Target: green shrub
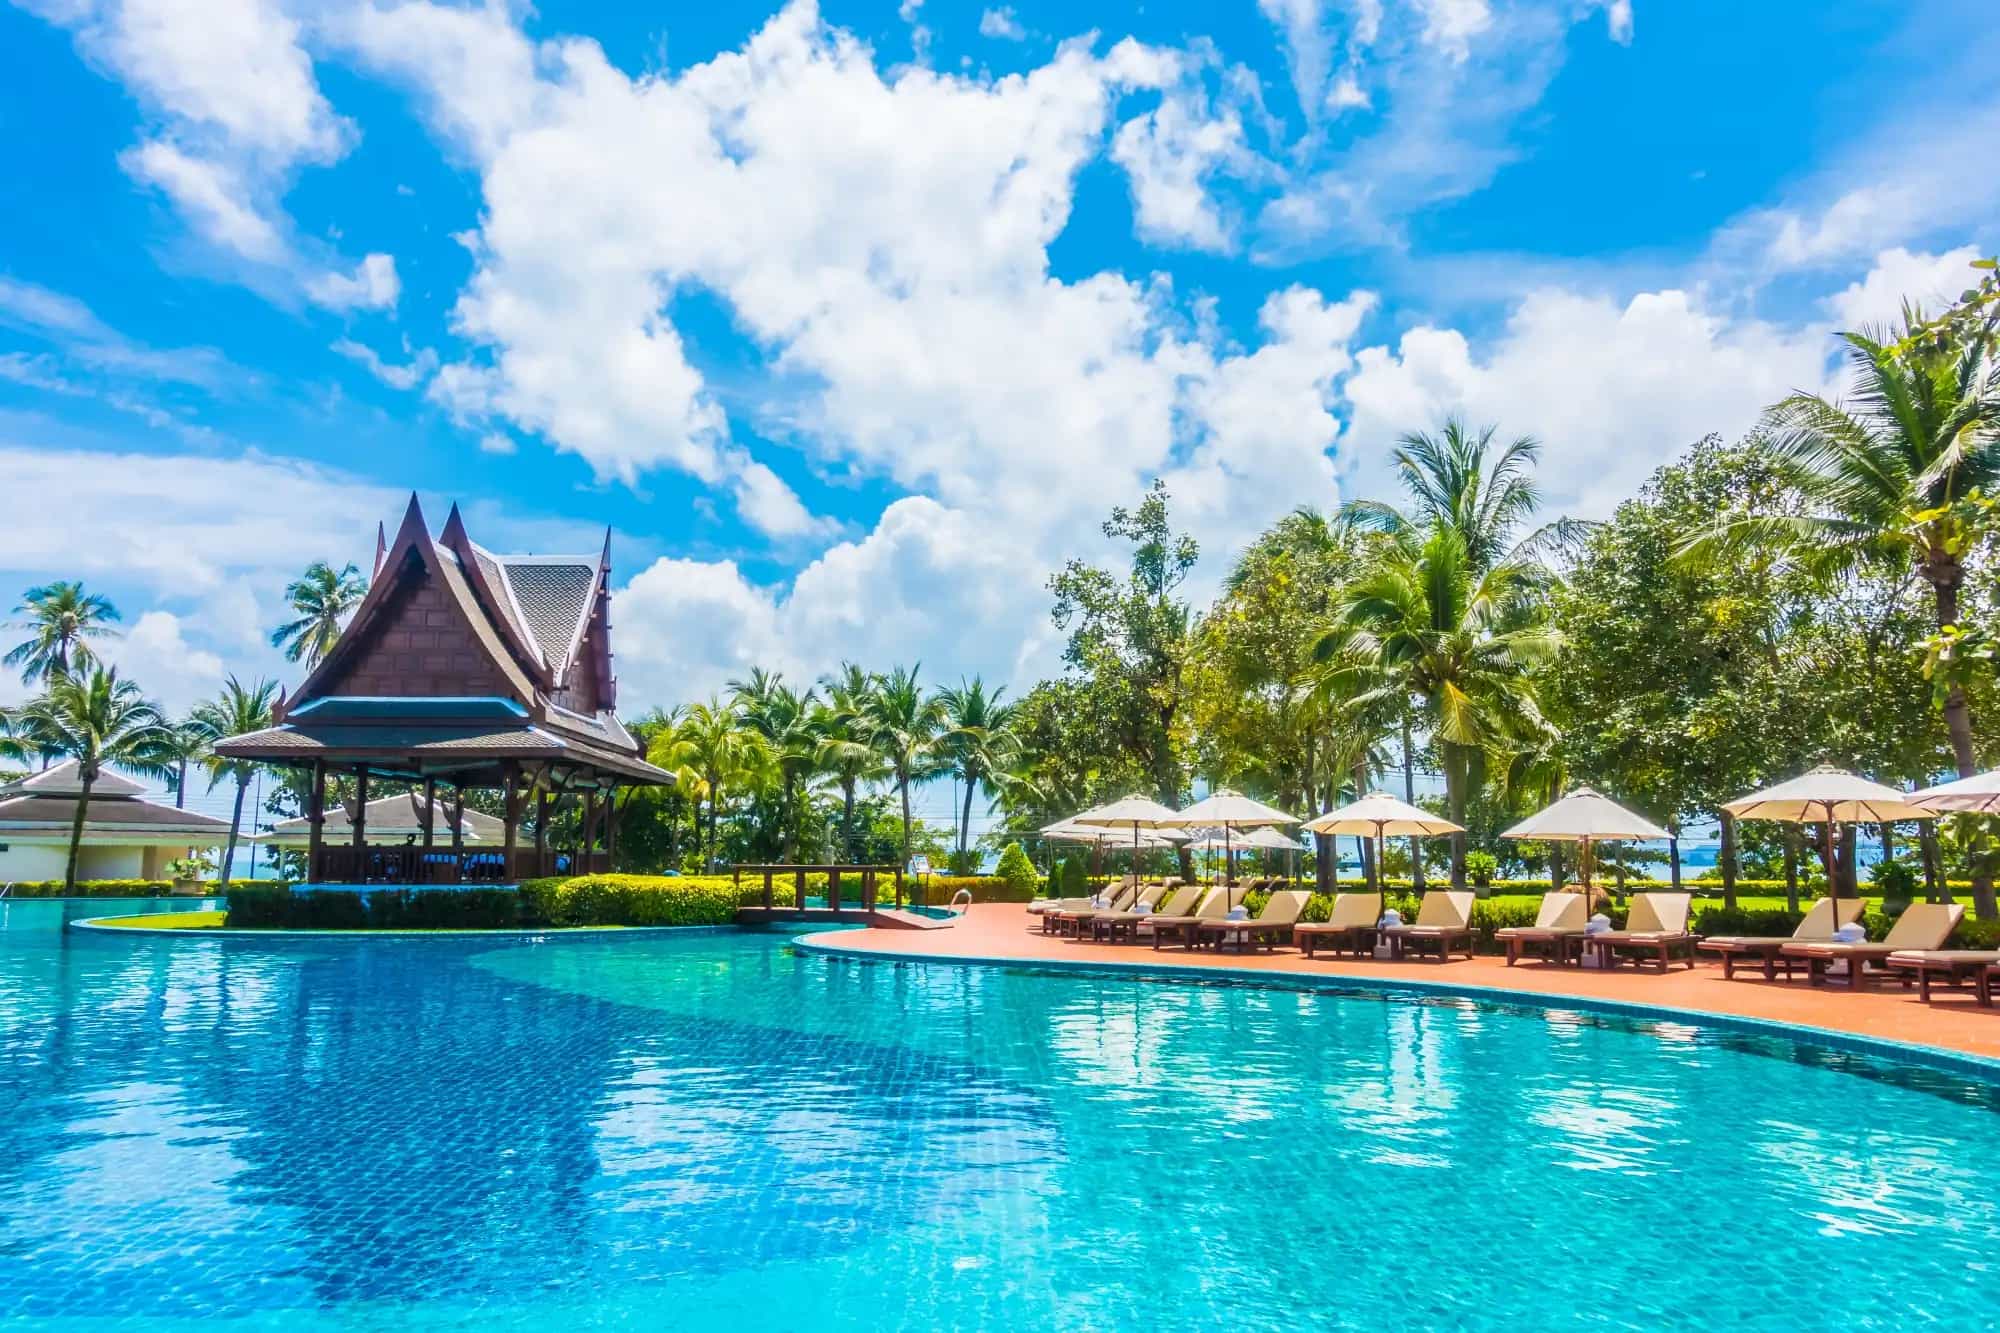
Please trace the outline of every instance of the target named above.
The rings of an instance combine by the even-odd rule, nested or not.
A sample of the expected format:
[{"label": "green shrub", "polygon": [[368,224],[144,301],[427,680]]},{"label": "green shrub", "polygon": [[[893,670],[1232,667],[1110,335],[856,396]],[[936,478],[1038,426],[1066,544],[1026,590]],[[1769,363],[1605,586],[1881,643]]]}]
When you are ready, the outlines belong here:
[{"label": "green shrub", "polygon": [[1481,850],[1467,851],[1465,858],[1466,874],[1471,883],[1480,888],[1492,888],[1498,868],[1498,860],[1492,853]]},{"label": "green shrub", "polygon": [[1024,894],[1031,899],[1039,885],[1039,877],[1031,861],[1019,843],[1015,842],[1007,845],[1000,857],[996,869],[997,877],[1007,884],[1011,890]]},{"label": "green shrub", "polygon": [[1054,896],[1065,897],[1077,897],[1088,896],[1091,891],[1085,860],[1081,857],[1073,856],[1064,859],[1060,867],[1061,893]]},{"label": "green shrub", "polygon": [[365,893],[335,890],[295,893],[284,887],[234,886],[228,896],[227,926],[238,928],[357,930],[374,929],[480,929],[589,926],[715,925],[733,923],[739,897],[732,881],[719,877],[691,878],[599,875],[526,881],[517,889],[373,890]]},{"label": "green shrub", "polygon": [[1948,940],[1947,947],[1957,949],[2000,950],[2000,921],[1987,921],[1975,920],[1968,915]]},{"label": "green shrub", "polygon": [[1920,868],[1900,858],[1880,862],[1874,869],[1871,878],[1872,889],[1886,903],[1904,904],[1912,901],[1921,891],[1922,876]]},{"label": "green shrub", "polygon": [[954,877],[968,877],[977,876],[982,859],[981,855],[976,849],[966,848],[952,850],[946,858],[947,875]]},{"label": "green shrub", "polygon": [[[731,924],[734,920],[739,897],[732,883],[711,877],[657,877],[609,874],[524,882],[520,890],[525,924],[555,926],[679,926]],[[761,898],[761,876],[757,888]]]},{"label": "green shrub", "polygon": [[[163,897],[172,895],[173,883],[166,880],[113,879],[78,881],[72,896],[86,898],[147,897]],[[65,896],[63,881],[16,881],[7,891],[7,896],[19,898],[51,898]],[[235,880],[234,885],[267,886],[284,884],[279,880]],[[211,883],[202,886],[201,894],[214,895],[221,893],[219,885]]]}]

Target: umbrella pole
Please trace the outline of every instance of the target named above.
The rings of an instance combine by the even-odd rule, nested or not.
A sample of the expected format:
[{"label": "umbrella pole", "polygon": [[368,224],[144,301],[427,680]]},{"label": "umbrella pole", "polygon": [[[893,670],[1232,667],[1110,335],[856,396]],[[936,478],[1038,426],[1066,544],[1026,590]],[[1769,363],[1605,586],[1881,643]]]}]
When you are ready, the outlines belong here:
[{"label": "umbrella pole", "polygon": [[1376,847],[1374,889],[1378,897],[1378,917],[1381,908],[1386,905],[1386,884],[1384,876],[1384,867],[1386,844],[1384,833],[1385,821],[1376,821]]},{"label": "umbrella pole", "polygon": [[1831,802],[1822,804],[1827,817],[1823,823],[1823,859],[1826,873],[1829,897],[1837,903],[1841,895],[1834,850],[1834,825]]}]

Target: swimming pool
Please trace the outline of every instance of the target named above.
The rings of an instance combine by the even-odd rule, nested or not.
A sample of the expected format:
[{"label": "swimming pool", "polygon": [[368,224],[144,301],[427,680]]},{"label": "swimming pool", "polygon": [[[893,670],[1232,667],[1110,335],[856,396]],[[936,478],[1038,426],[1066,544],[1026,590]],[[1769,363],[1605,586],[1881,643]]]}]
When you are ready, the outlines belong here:
[{"label": "swimming pool", "polygon": [[1298,1326],[1902,1328],[1916,1309],[1941,1324],[1984,1326],[2000,1286],[2000,1099],[1989,1086],[1770,1039],[1476,1004],[822,959],[795,954],[780,936],[240,941],[63,935],[60,904],[22,901],[0,909],[0,1316],[15,1327],[162,1330],[227,1315],[233,1328],[1163,1328]]}]

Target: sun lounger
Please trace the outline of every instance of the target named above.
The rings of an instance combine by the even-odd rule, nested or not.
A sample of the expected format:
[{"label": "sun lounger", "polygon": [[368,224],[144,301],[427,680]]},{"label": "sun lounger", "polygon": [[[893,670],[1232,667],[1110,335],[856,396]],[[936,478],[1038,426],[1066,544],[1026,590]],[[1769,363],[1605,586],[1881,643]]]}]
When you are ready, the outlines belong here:
[{"label": "sun lounger", "polygon": [[1993,1006],[1994,981],[2000,980],[2000,951],[1982,950],[1911,950],[1892,954],[1884,961],[1888,970],[1915,975],[1922,1001],[1929,1003],[1934,977],[1956,988],[1968,981],[1972,983],[1976,1000],[1981,1006]]},{"label": "sun lounger", "polygon": [[[1138,925],[1151,919],[1155,913],[1166,917],[1189,912],[1201,891],[1194,887],[1178,887],[1150,899],[1143,890],[1133,907],[1120,911],[1100,911],[1093,914],[1089,922],[1091,939],[1115,941],[1121,934],[1136,936]],[[1138,910],[1142,903],[1148,910]]]},{"label": "sun lounger", "polygon": [[1169,940],[1177,940],[1192,949],[1201,922],[1226,916],[1233,891],[1224,887],[1218,886],[1206,890],[1191,913],[1179,916],[1152,915],[1146,924],[1156,950]]},{"label": "sun lounger", "polygon": [[1119,911],[1128,909],[1136,900],[1138,892],[1135,888],[1127,887],[1108,892],[1105,901],[1100,905],[1094,904],[1081,909],[1066,910],[1045,918],[1045,930],[1052,919],[1056,934],[1077,936],[1098,911]]},{"label": "sun lounger", "polygon": [[1835,932],[1837,910],[1839,926],[1854,922],[1861,918],[1866,903],[1860,898],[1835,899],[1823,897],[1814,902],[1790,937],[1710,936],[1698,940],[1697,949],[1721,956],[1726,980],[1733,977],[1733,969],[1739,959],[1752,958],[1760,960],[1765,980],[1775,980],[1777,966],[1784,966],[1788,980],[1796,959],[1785,957],[1782,952],[1785,944],[1818,940],[1833,941]]},{"label": "sun lounger", "polygon": [[1250,945],[1262,943],[1268,951],[1281,942],[1289,942],[1294,927],[1311,896],[1308,891],[1280,889],[1272,892],[1257,917],[1246,920],[1212,919],[1199,922],[1195,928],[1197,941],[1213,943],[1218,947],[1232,942],[1240,953]]},{"label": "sun lounger", "polygon": [[1494,936],[1505,945],[1507,966],[1514,966],[1523,950],[1530,947],[1538,948],[1545,961],[1564,962],[1570,941],[1584,935],[1588,914],[1582,893],[1561,891],[1544,894],[1533,926],[1500,928]]},{"label": "sun lounger", "polygon": [[1373,950],[1382,910],[1381,896],[1376,893],[1335,894],[1328,921],[1321,923],[1300,923],[1293,928],[1293,939],[1307,958],[1313,957],[1317,948],[1331,948],[1336,952],[1350,947],[1359,958]]},{"label": "sun lounger", "polygon": [[1667,970],[1673,953],[1681,953],[1690,969],[1695,966],[1694,937],[1687,929],[1692,894],[1684,893],[1641,892],[1634,894],[1626,929],[1585,935],[1584,948],[1595,951],[1603,967],[1613,967],[1622,953],[1635,954],[1635,965],[1648,956],[1656,959],[1663,974]]},{"label": "sun lounger", "polygon": [[1809,985],[1823,984],[1830,962],[1846,961],[1850,989],[1865,989],[1869,963],[1880,965],[1895,953],[1940,950],[1963,916],[1963,907],[1957,904],[1916,903],[1907,908],[1892,926],[1886,939],[1879,943],[1843,943],[1835,941],[1794,942],[1784,945],[1780,953],[1807,961]]},{"label": "sun lounger", "polygon": [[1447,961],[1454,950],[1462,951],[1469,959],[1473,952],[1473,933],[1469,920],[1476,896],[1471,891],[1426,891],[1421,900],[1415,924],[1386,927],[1380,931],[1381,937],[1390,940],[1395,958],[1400,959],[1413,947],[1420,953],[1434,952],[1440,965]]}]

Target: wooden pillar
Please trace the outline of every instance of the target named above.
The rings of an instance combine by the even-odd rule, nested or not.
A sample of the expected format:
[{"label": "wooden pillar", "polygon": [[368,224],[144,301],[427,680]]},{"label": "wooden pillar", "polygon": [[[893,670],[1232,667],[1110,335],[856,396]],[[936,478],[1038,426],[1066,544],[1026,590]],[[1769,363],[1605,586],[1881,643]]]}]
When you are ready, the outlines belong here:
[{"label": "wooden pillar", "polygon": [[795,908],[801,912],[807,909],[807,888],[806,875],[803,869],[795,871],[795,884],[794,888]]},{"label": "wooden pillar", "polygon": [[861,873],[862,879],[862,905],[864,910],[872,912],[875,908],[877,900],[876,873],[873,869],[863,869]]},{"label": "wooden pillar", "polygon": [[607,873],[615,870],[616,841],[621,811],[614,790],[606,792],[604,818],[604,840]]},{"label": "wooden pillar", "polygon": [[840,870],[838,866],[830,868],[828,875],[828,888],[827,893],[828,907],[837,912],[841,905],[841,877]]},{"label": "wooden pillar", "polygon": [[517,880],[514,866],[519,812],[518,766],[510,762],[504,766],[503,841],[503,864],[501,878],[504,882]]},{"label": "wooden pillar", "polygon": [[364,767],[356,771],[356,803],[352,826],[352,844],[355,861],[355,881],[365,883],[367,879],[366,820],[366,809],[368,801],[368,772]]},{"label": "wooden pillar", "polygon": [[549,793],[545,788],[537,791],[537,825],[535,835],[536,872],[538,876],[548,875],[547,854],[547,829],[549,814]]},{"label": "wooden pillar", "polygon": [[434,835],[436,788],[435,776],[427,776],[424,785],[424,825],[422,839],[422,845],[425,852],[429,853],[434,850]]},{"label": "wooden pillar", "polygon": [[594,786],[585,792],[583,813],[579,833],[581,873],[589,874],[595,872],[595,844],[597,833],[596,824],[598,809],[598,794]]},{"label": "wooden pillar", "polygon": [[464,789],[461,783],[455,782],[453,786],[454,794],[454,801],[451,813],[452,821],[451,837],[452,849],[458,868],[462,869],[463,861],[463,831]]},{"label": "wooden pillar", "polygon": [[326,783],[325,760],[313,760],[308,812],[309,838],[306,878],[308,883],[318,882],[321,873],[324,814]]}]

